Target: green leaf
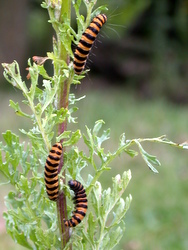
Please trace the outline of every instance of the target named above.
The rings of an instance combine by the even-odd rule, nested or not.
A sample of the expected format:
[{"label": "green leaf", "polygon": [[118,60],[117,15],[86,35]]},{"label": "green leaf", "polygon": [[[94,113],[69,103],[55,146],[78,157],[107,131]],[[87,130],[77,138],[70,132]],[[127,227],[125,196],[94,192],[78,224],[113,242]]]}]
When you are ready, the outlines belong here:
[{"label": "green leaf", "polygon": [[122,226],[122,224],[120,228],[120,226],[116,228],[115,228],[109,232],[108,233],[104,238],[104,240],[102,244],[104,250],[105,249],[113,249],[120,241],[123,236],[123,232],[125,231],[125,226]]},{"label": "green leaf", "polygon": [[11,177],[9,175],[8,163],[6,161],[4,164],[2,157],[2,151],[0,151],[0,172],[2,172],[2,173],[7,179]]},{"label": "green leaf", "polygon": [[93,242],[95,238],[96,231],[98,226],[97,221],[94,217],[93,213],[90,213],[88,217],[88,228],[87,230],[88,236],[91,242]]},{"label": "green leaf", "polygon": [[13,237],[13,238],[15,241],[16,242],[22,246],[26,247],[28,249],[32,249],[34,248],[30,245],[23,232],[18,232],[18,230],[14,229],[11,229],[7,230],[7,233],[11,234]]},{"label": "green leaf", "polygon": [[93,129],[93,133],[94,135],[98,135],[98,133],[100,130],[103,124],[105,124],[103,120],[99,120],[97,121],[96,121]]},{"label": "green leaf", "polygon": [[88,147],[90,151],[90,155],[93,155],[94,149],[94,144],[93,137],[91,133],[91,129],[89,129],[86,125],[87,136],[88,134],[88,140],[87,137],[83,134],[84,143],[88,146]]},{"label": "green leaf", "polygon": [[141,145],[138,141],[139,140],[135,140],[135,141],[138,146],[142,157],[148,166],[153,172],[158,173],[157,169],[152,165],[156,165],[159,166],[161,165],[159,161],[156,157],[156,156],[151,155],[145,151]]},{"label": "green leaf", "polygon": [[[33,66],[31,66],[29,67],[29,71],[31,79],[31,85],[29,91],[28,90],[26,95],[30,100],[32,102],[33,102],[35,97],[35,93],[38,83],[38,77],[39,77],[37,65],[34,62]],[[29,64],[31,63],[29,62],[28,62]]]},{"label": "green leaf", "polygon": [[123,150],[130,156],[133,158],[134,157],[138,155],[138,154],[139,153],[134,150],[128,149]]},{"label": "green leaf", "polygon": [[22,116],[27,118],[31,118],[31,116],[23,112],[20,107],[17,101],[17,103],[13,102],[15,101],[10,100],[9,103],[10,101],[10,105],[8,106],[12,107],[15,111],[17,115]]},{"label": "green leaf", "polygon": [[77,131],[73,132],[72,133],[70,139],[64,142],[63,145],[66,146],[70,146],[75,144],[79,141],[81,137],[81,133],[79,129]]},{"label": "green leaf", "polygon": [[2,134],[5,141],[8,146],[11,147],[13,146],[13,143],[17,145],[18,145],[19,141],[19,137],[17,136],[9,130],[7,130],[6,133],[4,133]]},{"label": "green leaf", "polygon": [[92,190],[92,194],[91,196],[93,204],[93,207],[97,216],[98,215],[100,214],[101,203],[102,201],[101,202],[102,194],[102,187],[100,183],[100,182],[97,181],[95,184],[94,188]]},{"label": "green leaf", "polygon": [[21,90],[25,93],[29,92],[28,91],[27,87],[24,81],[22,81],[22,79],[20,75],[20,71],[18,63],[15,60],[14,62],[10,64],[4,63],[2,65],[4,68],[4,73],[3,71],[4,76],[8,82],[12,84],[15,88],[16,87]]},{"label": "green leaf", "polygon": [[37,65],[39,73],[44,79],[52,80],[52,79],[47,73],[43,65]]},{"label": "green leaf", "polygon": [[43,92],[43,104],[41,113],[43,113],[50,104],[52,104],[55,98],[55,96],[57,93],[58,88],[58,84],[55,84],[55,87],[52,88],[51,85],[51,81],[47,80],[43,80],[43,85],[45,88],[45,90]]}]

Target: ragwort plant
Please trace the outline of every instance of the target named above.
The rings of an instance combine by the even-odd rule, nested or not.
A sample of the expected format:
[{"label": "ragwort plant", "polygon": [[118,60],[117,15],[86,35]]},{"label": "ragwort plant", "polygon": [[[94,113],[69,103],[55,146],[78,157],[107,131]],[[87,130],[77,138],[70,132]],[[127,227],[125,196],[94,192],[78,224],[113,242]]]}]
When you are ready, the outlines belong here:
[{"label": "ragwort plant", "polygon": [[[74,113],[77,109],[77,104],[83,97],[77,98],[69,92],[71,84],[80,84],[85,72],[78,76],[74,73],[73,64],[73,55],[71,43],[77,44],[83,32],[89,24],[92,18],[102,11],[108,11],[104,5],[94,9],[97,0],[72,0],[72,4],[75,11],[78,29],[77,34],[70,26],[71,14],[71,0],[45,0],[41,5],[48,10],[51,23],[55,31],[56,36],[53,40],[53,52],[49,53],[44,57],[33,56],[34,64],[28,59],[28,83],[22,80],[18,63],[15,60],[12,64],[3,63],[5,77],[10,84],[21,91],[23,95],[22,103],[30,108],[30,112],[26,113],[18,102],[10,101],[10,105],[15,111],[16,115],[24,117],[26,121],[33,125],[28,131],[20,128],[20,132],[26,136],[28,142],[21,142],[19,136],[8,130],[3,134],[4,142],[0,142],[0,170],[7,180],[15,189],[4,198],[7,210],[4,214],[8,234],[19,244],[29,249],[113,249],[119,242],[125,229],[124,217],[131,203],[131,194],[125,199],[121,198],[131,178],[131,170],[127,170],[121,175],[117,174],[112,180],[112,186],[103,191],[102,185],[98,180],[100,176],[111,169],[110,163],[117,158],[120,154],[125,153],[133,157],[139,154],[130,147],[136,144],[143,159],[153,172],[157,172],[156,166],[161,164],[155,157],[146,152],[141,145],[143,141],[164,143],[181,148],[188,148],[186,143],[179,145],[168,140],[163,136],[156,138],[127,140],[124,134],[120,136],[118,148],[113,152],[105,152],[103,142],[110,139],[110,129],[101,131],[104,122],[102,120],[96,121],[92,129],[86,127],[84,134],[81,130],[72,131],[68,130],[68,124],[77,122]],[[63,151],[58,171],[59,172],[60,190],[57,202],[51,201],[47,198],[44,181],[44,167],[47,156],[54,142],[61,142],[63,146]],[[68,179],[75,179],[81,182],[85,187],[88,199],[88,210],[85,218],[79,225],[72,229],[65,226],[63,220],[71,217],[71,212],[74,208],[71,202],[67,205],[67,200],[71,199],[72,193],[67,185]],[[54,76],[49,76],[44,67],[44,62],[51,59],[54,69]],[[84,181],[81,173],[85,168],[92,170],[93,175],[89,174]],[[80,150],[77,143],[82,139],[87,147],[87,152]],[[86,12],[86,17],[80,14],[80,5],[85,4]],[[39,88],[38,81],[40,75],[43,79],[43,86]]]}]

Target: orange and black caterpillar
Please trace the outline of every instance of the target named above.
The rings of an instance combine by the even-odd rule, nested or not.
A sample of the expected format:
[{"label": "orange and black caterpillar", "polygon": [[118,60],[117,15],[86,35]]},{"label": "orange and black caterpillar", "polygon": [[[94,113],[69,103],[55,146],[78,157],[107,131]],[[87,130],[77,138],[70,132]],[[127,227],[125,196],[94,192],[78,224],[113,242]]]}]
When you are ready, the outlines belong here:
[{"label": "orange and black caterpillar", "polygon": [[105,14],[99,14],[93,19],[89,26],[82,35],[82,36],[74,53],[74,63],[73,61],[74,66],[74,70],[76,74],[80,74],[83,70],[85,66],[88,55],[91,48],[95,40],[95,39],[104,23],[107,21],[107,18]]},{"label": "orange and black caterpillar", "polygon": [[75,205],[75,210],[71,219],[67,220],[64,219],[64,222],[66,226],[70,227],[74,227],[80,223],[82,221],[86,214],[87,208],[87,196],[84,188],[82,184],[76,180],[70,180],[68,183],[69,186],[71,190],[73,190],[75,194],[75,197],[73,198]]},{"label": "orange and black caterpillar", "polygon": [[45,176],[44,180],[45,178],[46,191],[48,196],[50,200],[56,201],[58,197],[59,193],[59,189],[58,172],[58,167],[59,165],[62,152],[62,147],[61,143],[57,143],[52,146],[52,147],[46,161],[44,174]]}]

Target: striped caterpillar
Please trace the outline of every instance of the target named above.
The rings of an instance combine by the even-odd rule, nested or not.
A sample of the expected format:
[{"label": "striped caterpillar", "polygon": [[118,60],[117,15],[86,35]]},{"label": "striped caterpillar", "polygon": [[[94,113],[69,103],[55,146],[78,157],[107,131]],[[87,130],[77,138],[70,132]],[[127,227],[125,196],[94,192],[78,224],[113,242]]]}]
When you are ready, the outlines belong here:
[{"label": "striped caterpillar", "polygon": [[84,188],[82,184],[76,180],[70,180],[68,183],[70,189],[74,191],[75,197],[73,198],[75,205],[75,210],[73,213],[73,217],[72,215],[71,219],[67,220],[64,219],[65,226],[70,227],[74,227],[80,223],[82,221],[86,214],[87,208],[87,196]]},{"label": "striped caterpillar", "polygon": [[52,147],[46,161],[44,174],[45,176],[44,180],[45,178],[46,191],[48,196],[50,200],[55,201],[57,200],[59,194],[59,190],[58,171],[58,167],[60,162],[60,158],[62,153],[62,147],[61,143],[57,143],[52,146]]},{"label": "striped caterpillar", "polygon": [[95,40],[99,32],[103,25],[107,20],[107,18],[105,14],[100,14],[95,17],[94,18],[88,27],[82,35],[82,36],[74,53],[74,63],[73,61],[74,69],[75,73],[79,75],[83,70],[85,66],[87,59],[88,55]]}]

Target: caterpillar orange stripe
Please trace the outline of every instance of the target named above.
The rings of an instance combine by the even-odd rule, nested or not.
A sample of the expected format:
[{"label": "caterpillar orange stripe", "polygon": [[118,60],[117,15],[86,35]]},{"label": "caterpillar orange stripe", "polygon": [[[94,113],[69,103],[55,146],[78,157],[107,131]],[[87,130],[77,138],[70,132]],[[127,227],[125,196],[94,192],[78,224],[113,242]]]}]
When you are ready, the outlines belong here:
[{"label": "caterpillar orange stripe", "polygon": [[67,220],[64,219],[64,222],[66,226],[70,227],[74,227],[80,223],[82,221],[86,214],[87,208],[87,196],[84,188],[82,184],[79,182],[75,180],[70,180],[68,183],[69,186],[71,190],[73,190],[75,194],[75,197],[73,198],[75,205],[75,210],[71,219]]},{"label": "caterpillar orange stripe", "polygon": [[57,143],[52,146],[52,147],[46,161],[44,174],[45,176],[44,180],[45,178],[46,191],[48,196],[50,200],[56,201],[58,197],[59,193],[59,189],[58,172],[58,167],[59,165],[62,152],[62,147],[61,143]]},{"label": "caterpillar orange stripe", "polygon": [[74,70],[76,74],[80,74],[83,70],[85,66],[88,55],[93,44],[99,32],[103,25],[107,20],[107,18],[105,14],[99,14],[93,19],[89,26],[82,35],[82,36],[74,53],[74,60],[73,64],[74,66]]}]

